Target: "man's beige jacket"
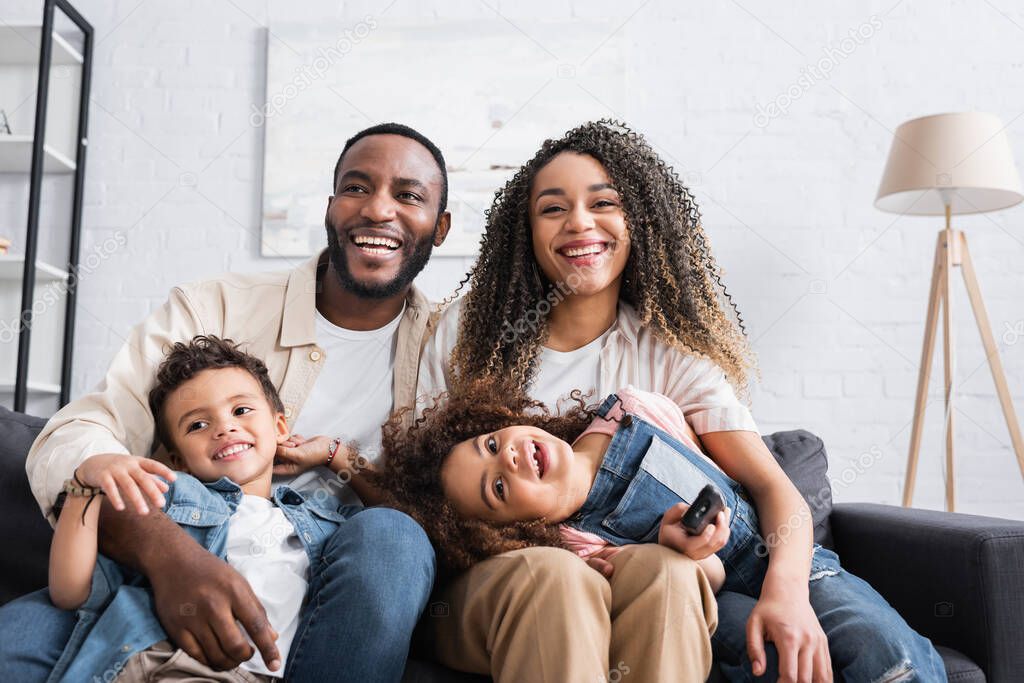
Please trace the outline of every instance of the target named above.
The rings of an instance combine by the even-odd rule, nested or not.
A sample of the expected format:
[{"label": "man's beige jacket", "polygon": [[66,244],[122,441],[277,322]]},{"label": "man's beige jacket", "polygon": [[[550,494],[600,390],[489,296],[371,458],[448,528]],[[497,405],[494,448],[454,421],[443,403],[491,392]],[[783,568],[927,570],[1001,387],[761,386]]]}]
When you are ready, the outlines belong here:
[{"label": "man's beige jacket", "polygon": [[[134,329],[113,360],[105,376],[95,390],[69,403],[51,418],[33,444],[25,465],[32,490],[50,524],[56,523],[52,508],[65,482],[88,456],[101,453],[123,453],[161,458],[166,454],[154,447],[154,419],[149,408],[148,394],[155,381],[156,370],[170,345],[204,333],[231,339],[265,362],[270,377],[279,390],[289,425],[293,425],[323,366],[326,353],[316,344],[315,321],[318,265],[327,264],[325,251],[293,271],[226,275],[173,288],[167,301]],[[414,406],[419,360],[431,315],[431,305],[418,289],[411,288],[399,327],[393,378],[393,406],[397,409]],[[339,387],[338,391],[359,391],[359,387]]]}]

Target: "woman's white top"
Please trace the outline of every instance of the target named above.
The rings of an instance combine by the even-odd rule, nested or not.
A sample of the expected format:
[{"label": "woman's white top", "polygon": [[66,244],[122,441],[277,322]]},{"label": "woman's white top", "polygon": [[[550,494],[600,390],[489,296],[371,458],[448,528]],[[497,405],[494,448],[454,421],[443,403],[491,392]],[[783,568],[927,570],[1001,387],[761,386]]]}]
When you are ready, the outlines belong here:
[{"label": "woman's white top", "polygon": [[[720,366],[706,358],[681,352],[658,339],[651,328],[642,326],[634,308],[620,301],[616,320],[606,332],[585,346],[570,352],[559,352],[544,347],[539,358],[539,369],[530,391],[530,396],[556,410],[565,408],[564,398],[575,388],[591,394],[586,402],[595,403],[619,389],[630,385],[642,390],[666,395],[680,407],[690,427],[699,435],[712,432],[737,430],[758,431],[750,411],[738,398]],[[462,298],[449,305],[441,316],[435,333],[426,345],[420,364],[417,409],[421,411],[449,386],[450,370],[449,358],[456,341]]]}]

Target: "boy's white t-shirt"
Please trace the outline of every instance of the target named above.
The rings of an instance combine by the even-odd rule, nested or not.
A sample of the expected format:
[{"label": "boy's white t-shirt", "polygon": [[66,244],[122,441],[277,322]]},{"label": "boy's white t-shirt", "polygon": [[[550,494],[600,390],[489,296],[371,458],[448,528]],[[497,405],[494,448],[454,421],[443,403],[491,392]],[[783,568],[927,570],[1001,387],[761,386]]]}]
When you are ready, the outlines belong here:
[{"label": "boy's white t-shirt", "polygon": [[[393,410],[393,376],[399,326],[405,306],[392,321],[380,328],[367,331],[350,330],[335,325],[316,311],[316,338],[323,355],[323,367],[293,426],[292,432],[307,438],[319,435],[342,438],[346,442],[358,442],[360,453],[373,463],[379,460],[381,448],[381,427]],[[275,476],[274,484],[285,484],[306,494],[322,489],[338,497],[343,504],[359,504],[359,499],[347,485],[343,486],[335,474],[325,467],[316,467],[291,479]]]},{"label": "boy's white t-shirt", "polygon": [[292,641],[296,633],[301,609],[308,585],[309,558],[294,528],[282,511],[273,501],[259,496],[243,495],[237,509],[229,520],[226,553],[228,563],[246,579],[265,609],[270,625],[279,635],[276,643],[281,656],[282,665],[275,673],[267,669],[258,648],[253,657],[240,665],[244,669],[269,676],[282,677]]},{"label": "boy's white t-shirt", "polygon": [[[398,329],[405,307],[398,315],[383,327],[367,331],[348,330],[335,325],[316,311],[316,338],[323,355],[323,366],[300,414],[291,431],[307,438],[324,435],[357,442],[362,455],[373,462],[380,458],[381,427],[391,413],[393,404],[393,375]],[[227,562],[246,578],[265,609],[271,625],[279,634],[277,644],[284,663],[297,629],[300,611],[308,588],[308,556],[292,525],[272,500],[245,495],[229,521],[227,547]],[[360,504],[359,498],[326,467],[316,467],[295,477],[274,477],[273,486],[285,484],[297,491],[314,495],[323,490],[338,497],[342,504]],[[284,666],[276,672],[268,671],[258,650],[251,659],[240,665],[247,670],[277,677],[283,676]]]}]

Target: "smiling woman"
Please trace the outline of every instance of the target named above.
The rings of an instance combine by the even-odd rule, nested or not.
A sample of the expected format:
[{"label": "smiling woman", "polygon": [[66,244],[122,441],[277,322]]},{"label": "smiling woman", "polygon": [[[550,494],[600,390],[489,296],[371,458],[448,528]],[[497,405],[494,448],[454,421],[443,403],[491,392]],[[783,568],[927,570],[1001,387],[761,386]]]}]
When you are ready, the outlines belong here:
[{"label": "smiling woman", "polygon": [[[593,156],[573,151],[562,151],[537,172],[530,195],[530,220],[532,231],[533,254],[544,277],[548,282],[569,284],[573,296],[565,300],[568,305],[551,311],[549,325],[559,328],[558,319],[564,317],[585,298],[603,298],[606,305],[592,308],[604,312],[603,316],[588,318],[597,332],[606,331],[613,321],[615,309],[630,251],[629,232],[622,199],[603,165]],[[586,330],[574,327],[576,332],[570,335],[558,335],[546,345],[556,351],[571,351],[593,340]]]},{"label": "smiling woman", "polygon": [[[545,144],[498,193],[490,210],[478,260],[467,279],[469,292],[445,310],[421,361],[418,392],[422,412],[445,389],[464,396],[478,382],[497,382],[509,400],[535,400],[568,419],[575,407],[562,401],[573,390],[602,397],[628,385],[669,396],[688,417],[680,429],[696,444],[698,433],[722,430],[757,430],[748,411],[739,401],[733,387],[744,387],[753,359],[701,225],[700,214],[690,192],[640,136],[613,120],[584,124]],[[715,622],[713,598],[707,610],[707,582],[692,558],[639,545],[633,550],[662,580],[630,574],[622,565],[592,559],[594,568],[612,577],[612,601],[620,607],[593,619],[611,620],[610,661],[629,661],[637,680],[703,680],[710,666],[710,628]],[[499,516],[520,505],[557,519],[577,503],[548,489],[557,483],[561,491],[589,491],[574,476],[563,483],[554,446],[545,476],[533,478],[534,469],[492,456],[485,464],[466,447],[444,469],[445,489],[473,491],[457,504],[479,507],[485,518]],[[480,592],[473,587],[508,561],[504,555],[483,561],[439,592],[463,613],[500,613],[505,594]],[[496,548],[535,544],[552,530],[535,522],[516,522],[493,538]],[[458,624],[437,623],[438,641],[459,644],[440,654],[455,666],[473,646],[456,631]],[[672,609],[663,619],[637,625],[616,617],[645,601]],[[479,430],[522,457],[531,445],[513,446],[522,436],[502,433],[505,423]],[[665,623],[688,624],[689,630],[666,643]],[[507,583],[534,582],[545,570],[531,566],[529,576],[507,577]],[[651,659],[639,651],[645,647],[672,654]],[[530,431],[530,440],[547,446],[546,436]],[[542,545],[562,545],[556,537]],[[488,475],[481,490],[481,469]],[[696,624],[692,614],[706,615]],[[494,622],[483,629],[501,629]]]},{"label": "smiling woman", "polygon": [[[780,670],[801,672],[784,678],[827,680],[831,671],[829,641],[809,596],[821,594],[859,614],[858,599],[830,583],[808,584],[813,542],[809,525],[793,530],[786,520],[810,517],[803,499],[764,446],[750,412],[737,396],[754,364],[739,315],[721,279],[692,194],[641,137],[616,121],[585,124],[544,145],[497,195],[466,296],[446,310],[421,363],[419,395],[429,397],[450,386],[453,397],[474,389],[474,382],[496,381],[511,402],[532,400],[557,414],[570,391],[608,400],[624,388],[659,396],[676,412],[680,440],[694,446],[687,459],[747,491],[753,527],[769,539],[790,531],[757,571],[764,582],[745,602],[733,598],[744,586],[726,579],[720,628],[714,633],[715,647],[731,680],[778,675],[763,642],[776,644]],[[535,525],[560,522],[578,501],[577,491],[591,491],[601,510],[586,533],[613,532],[616,546],[628,539],[642,547],[661,540],[655,521],[676,509],[673,529],[702,486],[682,486],[666,499],[666,462],[679,462],[626,430],[619,449],[581,471],[607,476],[568,482],[558,482],[553,470],[543,481],[512,460],[511,451],[523,456],[523,445],[492,454],[485,465],[462,445],[441,469],[439,487],[452,498],[447,511],[478,513],[482,520],[514,520],[491,538],[481,530],[475,550],[492,550],[541,540],[547,531]],[[656,641],[668,620],[612,630],[612,660],[638,642]],[[676,602],[682,594],[696,602],[698,585],[656,580],[649,588],[660,604]],[[679,680],[680,663],[661,659],[634,673],[638,680]],[[482,561],[441,594],[458,601],[473,583],[474,576],[503,555]],[[634,447],[640,473],[627,475],[614,454]],[[487,504],[479,504],[471,479],[482,468],[487,474]],[[706,652],[711,642],[707,629],[693,628],[683,638]],[[508,422],[478,431],[497,441],[524,437],[507,434]],[[677,554],[648,560],[665,573],[687,558]],[[919,651],[923,665],[931,666],[937,658],[926,642]],[[837,649],[834,655],[841,669],[859,654]],[[611,573],[607,557],[585,555],[598,569]],[[627,489],[604,511],[612,490],[631,479]],[[546,516],[529,523],[514,513],[520,509]],[[706,558],[688,552],[685,544],[675,548],[697,562]],[[561,483],[561,495],[550,495],[545,486]],[[547,442],[526,422],[531,440]],[[741,567],[730,565],[737,576],[753,576]],[[876,675],[853,675],[853,679],[876,680]],[[730,534],[740,534],[737,523],[730,523]],[[612,585],[612,599],[625,590]]]},{"label": "smiling woman", "polygon": [[[499,192],[490,213],[478,260],[468,278],[469,293],[447,311],[424,361],[428,390],[438,390],[461,379],[504,376],[546,401],[559,396],[545,390],[549,354],[579,349],[611,329],[618,312],[628,311],[637,327],[647,329],[664,347],[713,361],[737,389],[744,387],[753,360],[737,310],[722,281],[691,193],[641,137],[616,121],[587,123],[544,145]],[[543,304],[554,291],[565,294],[552,305]],[[529,321],[531,334],[522,334],[522,322]],[[618,385],[601,388],[612,392]]]}]

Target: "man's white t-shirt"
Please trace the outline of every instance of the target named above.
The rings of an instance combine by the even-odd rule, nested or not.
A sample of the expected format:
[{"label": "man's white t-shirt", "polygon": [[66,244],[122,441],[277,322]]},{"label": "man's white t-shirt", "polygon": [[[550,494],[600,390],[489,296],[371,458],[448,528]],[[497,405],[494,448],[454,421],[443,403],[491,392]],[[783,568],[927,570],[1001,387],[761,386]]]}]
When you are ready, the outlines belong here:
[{"label": "man's white t-shirt", "polygon": [[[307,438],[319,435],[342,438],[345,443],[356,441],[361,455],[373,462],[379,461],[381,450],[381,426],[388,418],[393,408],[393,377],[399,325],[404,313],[404,306],[398,315],[383,327],[367,331],[350,330],[335,325],[316,311],[316,339],[324,355],[323,366],[293,426],[293,432]],[[359,504],[358,497],[326,467],[316,467],[292,479],[275,477],[274,484],[286,484],[303,493],[324,489],[338,497],[343,504]]]}]

